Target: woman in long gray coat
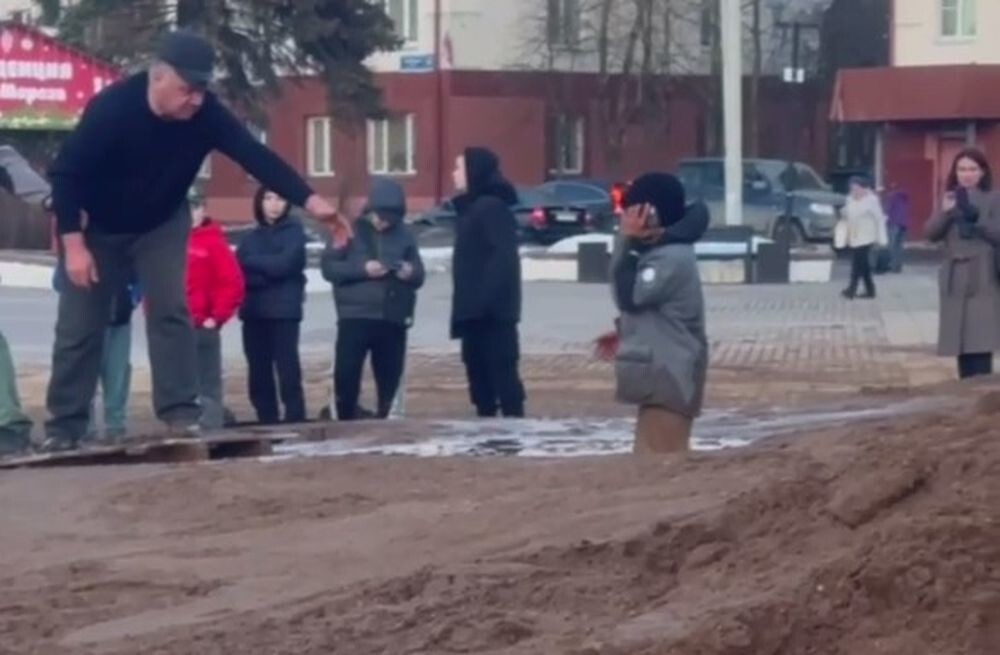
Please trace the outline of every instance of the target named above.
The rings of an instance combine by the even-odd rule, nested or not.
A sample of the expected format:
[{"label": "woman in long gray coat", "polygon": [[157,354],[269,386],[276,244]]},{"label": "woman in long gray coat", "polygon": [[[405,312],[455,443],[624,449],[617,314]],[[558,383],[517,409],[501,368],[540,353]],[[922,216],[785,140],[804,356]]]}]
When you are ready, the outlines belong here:
[{"label": "woman in long gray coat", "polygon": [[963,379],[983,375],[991,375],[993,370],[993,352],[1000,349],[1000,279],[998,275],[996,252],[1000,245],[1000,199],[992,190],[992,175],[988,161],[982,151],[967,149],[958,154],[952,166],[941,211],[929,221],[926,227],[926,235],[929,240],[944,243],[944,258],[939,275],[940,295],[939,355],[957,357],[959,376]]}]

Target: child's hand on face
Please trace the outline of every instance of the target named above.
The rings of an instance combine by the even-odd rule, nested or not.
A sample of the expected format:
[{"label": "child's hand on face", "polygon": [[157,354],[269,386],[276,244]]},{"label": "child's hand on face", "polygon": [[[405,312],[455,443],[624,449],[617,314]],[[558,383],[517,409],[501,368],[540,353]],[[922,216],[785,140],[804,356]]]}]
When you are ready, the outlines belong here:
[{"label": "child's hand on face", "polygon": [[663,228],[658,226],[650,227],[651,218],[655,217],[655,209],[649,204],[633,205],[626,209],[621,220],[621,234],[627,238],[642,241],[655,240],[664,233]]},{"label": "child's hand on face", "polygon": [[620,233],[627,238],[640,238],[644,233],[646,229],[646,221],[648,210],[648,205],[643,204],[641,205],[634,205],[626,208],[622,216]]}]

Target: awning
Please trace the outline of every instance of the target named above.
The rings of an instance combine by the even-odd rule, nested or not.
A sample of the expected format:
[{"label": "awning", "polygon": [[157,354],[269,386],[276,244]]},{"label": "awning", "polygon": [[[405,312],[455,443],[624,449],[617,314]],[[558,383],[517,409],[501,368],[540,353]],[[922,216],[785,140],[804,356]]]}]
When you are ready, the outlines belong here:
[{"label": "awning", "polygon": [[842,70],[838,74],[830,114],[831,120],[838,122],[878,122],[1000,119],[1000,65],[958,65],[949,66],[896,67]]}]

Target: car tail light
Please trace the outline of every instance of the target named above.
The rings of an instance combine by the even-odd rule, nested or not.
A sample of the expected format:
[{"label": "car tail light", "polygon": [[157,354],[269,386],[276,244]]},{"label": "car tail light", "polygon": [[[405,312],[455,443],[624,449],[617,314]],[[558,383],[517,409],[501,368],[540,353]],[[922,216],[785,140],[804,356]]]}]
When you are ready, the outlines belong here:
[{"label": "car tail light", "polygon": [[536,228],[544,228],[546,225],[546,216],[544,210],[540,208],[536,208],[531,215],[531,221],[532,225]]},{"label": "car tail light", "polygon": [[615,214],[619,214],[623,213],[623,205],[625,192],[627,188],[627,184],[619,182],[614,184],[612,187],[611,192],[612,203]]}]

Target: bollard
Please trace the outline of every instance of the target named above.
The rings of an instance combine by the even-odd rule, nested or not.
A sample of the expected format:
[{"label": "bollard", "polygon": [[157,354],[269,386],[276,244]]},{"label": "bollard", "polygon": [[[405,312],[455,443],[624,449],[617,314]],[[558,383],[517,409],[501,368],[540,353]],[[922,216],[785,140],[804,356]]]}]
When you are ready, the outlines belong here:
[{"label": "bollard", "polygon": [[609,280],[610,254],[606,243],[599,242],[597,243],[578,243],[577,261],[578,267],[577,281],[581,283],[607,283]]}]

